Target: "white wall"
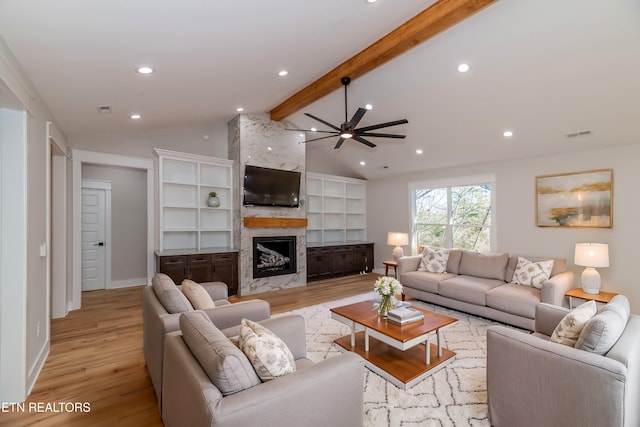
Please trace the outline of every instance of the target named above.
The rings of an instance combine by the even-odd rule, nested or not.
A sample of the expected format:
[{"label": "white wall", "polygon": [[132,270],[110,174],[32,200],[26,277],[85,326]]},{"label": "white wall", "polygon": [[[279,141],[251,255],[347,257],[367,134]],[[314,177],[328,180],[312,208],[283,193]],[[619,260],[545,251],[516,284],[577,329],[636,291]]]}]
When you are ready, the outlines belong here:
[{"label": "white wall", "polygon": [[111,215],[111,282],[106,288],[145,284],[147,280],[147,174],[145,170],[122,167],[116,167],[100,165],[84,164],[82,174],[83,179],[92,179],[108,181],[112,182]]},{"label": "white wall", "polygon": [[[497,244],[495,251],[527,256],[562,257],[568,260],[568,268],[576,273],[576,286],[580,286],[579,279],[583,267],[573,266],[574,244],[580,242],[609,243],[610,267],[598,269],[602,277],[602,290],[623,293],[629,298],[633,312],[640,313],[640,283],[636,269],[637,244],[640,239],[640,221],[637,214],[640,210],[640,199],[637,194],[640,181],[640,144],[629,146],[609,149],[478,165],[427,171],[388,178],[368,181],[367,202],[368,238],[375,242],[375,254],[376,266],[381,266],[384,260],[390,259],[392,248],[386,245],[386,232],[391,231],[410,231],[410,203],[408,182],[491,173],[496,174],[496,198]],[[614,172],[613,229],[589,229],[543,228],[535,226],[535,177],[540,175],[580,171],[612,167]]]},{"label": "white wall", "polygon": [[222,122],[200,126],[166,129],[133,131],[126,133],[113,133],[69,138],[68,145],[75,149],[153,159],[153,148],[158,148],[227,159],[228,154],[227,131],[227,122]]}]

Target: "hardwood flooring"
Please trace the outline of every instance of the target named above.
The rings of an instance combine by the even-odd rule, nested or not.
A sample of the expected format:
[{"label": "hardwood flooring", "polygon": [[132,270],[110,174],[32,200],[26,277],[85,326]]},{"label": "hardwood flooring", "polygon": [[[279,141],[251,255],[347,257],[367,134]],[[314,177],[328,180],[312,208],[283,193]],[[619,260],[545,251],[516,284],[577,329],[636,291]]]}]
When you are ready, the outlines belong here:
[{"label": "hardwood flooring", "polygon": [[[51,346],[50,353],[31,394],[24,404],[24,412],[15,406],[0,406],[0,426],[162,426],[153,388],[145,366],[142,350],[142,287],[87,292],[82,294],[82,309],[71,312],[66,318],[51,320]],[[259,298],[269,301],[274,314],[359,294],[373,290],[373,284],[378,274],[368,274],[312,282],[307,286],[276,291],[244,297],[231,297],[231,302]],[[67,402],[80,405],[85,411],[67,412],[63,410]],[[36,411],[35,407],[46,411]]]}]

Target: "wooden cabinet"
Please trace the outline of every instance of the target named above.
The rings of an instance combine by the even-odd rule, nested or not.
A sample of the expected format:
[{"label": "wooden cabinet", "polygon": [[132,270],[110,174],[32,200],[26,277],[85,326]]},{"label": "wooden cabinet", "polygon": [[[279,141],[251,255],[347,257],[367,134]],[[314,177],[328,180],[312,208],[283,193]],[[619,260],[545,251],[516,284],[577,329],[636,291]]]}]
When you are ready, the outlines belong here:
[{"label": "wooden cabinet", "polygon": [[227,284],[229,291],[229,295],[237,295],[238,291],[238,254],[234,252],[229,253],[218,253],[212,255],[212,281],[220,281]]},{"label": "wooden cabinet", "polygon": [[167,274],[175,283],[179,284],[185,279],[189,279],[199,283],[214,281],[220,281],[227,284],[229,291],[229,295],[236,295],[238,292],[238,254],[235,252],[222,252],[218,253],[200,253],[180,255],[174,255],[156,254],[157,262],[157,272]]},{"label": "wooden cabinet", "polygon": [[372,271],[374,263],[373,256],[373,243],[359,243],[357,244],[344,244],[340,245],[311,247],[307,248],[307,281],[313,281],[327,278]]},{"label": "wooden cabinet", "polygon": [[332,275],[331,260],[331,248],[307,248],[307,280],[310,281],[323,279]]}]

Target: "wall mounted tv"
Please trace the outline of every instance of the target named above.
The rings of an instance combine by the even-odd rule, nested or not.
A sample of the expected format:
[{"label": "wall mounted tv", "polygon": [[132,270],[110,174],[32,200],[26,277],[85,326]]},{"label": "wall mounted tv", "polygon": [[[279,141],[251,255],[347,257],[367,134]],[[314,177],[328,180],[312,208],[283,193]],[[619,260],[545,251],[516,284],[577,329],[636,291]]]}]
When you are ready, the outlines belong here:
[{"label": "wall mounted tv", "polygon": [[301,172],[259,167],[246,164],[244,178],[243,205],[290,207],[299,207],[299,196]]}]

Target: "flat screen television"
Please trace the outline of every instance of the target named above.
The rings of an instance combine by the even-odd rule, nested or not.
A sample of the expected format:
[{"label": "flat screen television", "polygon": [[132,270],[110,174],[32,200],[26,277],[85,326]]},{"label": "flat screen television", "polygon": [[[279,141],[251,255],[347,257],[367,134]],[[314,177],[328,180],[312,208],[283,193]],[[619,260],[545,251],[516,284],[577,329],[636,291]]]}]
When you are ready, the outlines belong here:
[{"label": "flat screen television", "polygon": [[290,207],[294,208],[299,206],[299,194],[301,173],[299,172],[246,165],[244,177],[243,205]]}]

